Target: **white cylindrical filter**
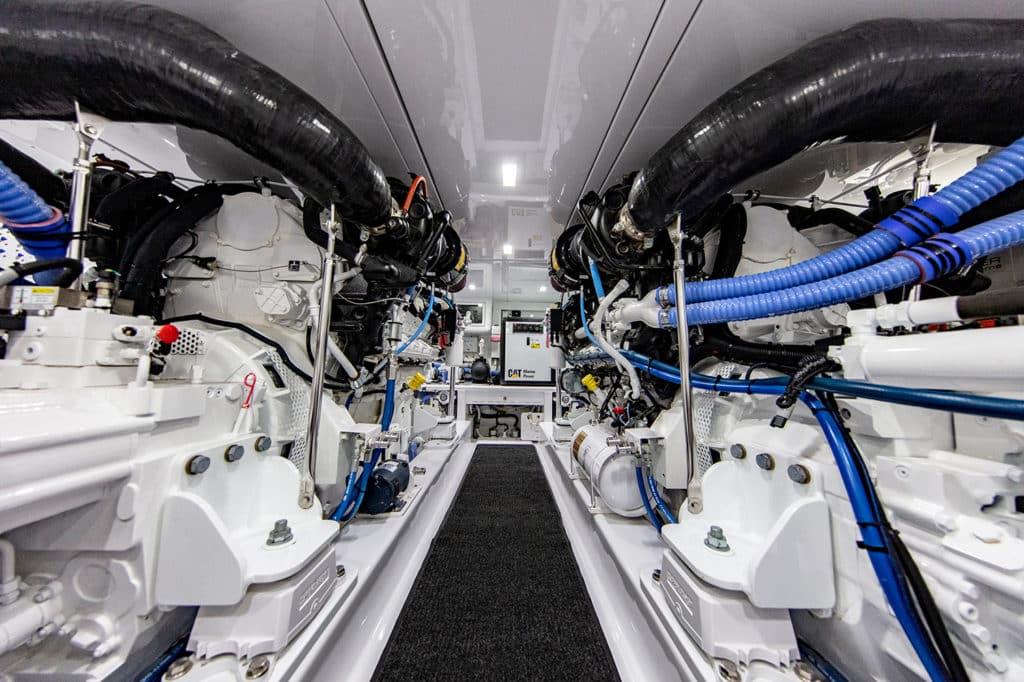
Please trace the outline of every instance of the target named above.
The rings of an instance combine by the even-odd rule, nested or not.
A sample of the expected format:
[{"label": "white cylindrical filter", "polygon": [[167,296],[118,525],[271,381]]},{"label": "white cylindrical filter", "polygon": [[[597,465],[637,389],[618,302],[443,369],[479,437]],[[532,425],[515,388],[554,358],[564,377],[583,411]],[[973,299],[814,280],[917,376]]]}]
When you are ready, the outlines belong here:
[{"label": "white cylindrical filter", "polygon": [[607,444],[608,439],[617,436],[616,432],[608,426],[601,424],[594,425],[588,424],[575,432],[572,442],[572,455],[593,483],[596,491],[608,509],[619,515],[629,517],[638,517],[645,513],[635,473],[636,459],[631,455],[618,454],[615,447]]},{"label": "white cylindrical filter", "polygon": [[986,329],[975,329],[886,337],[874,337],[843,348],[844,371],[848,352],[854,354],[859,371],[851,367],[846,373],[847,378],[864,378],[874,382],[913,388],[947,389],[967,391],[1020,391],[1024,377],[1024,327],[1015,326]]}]

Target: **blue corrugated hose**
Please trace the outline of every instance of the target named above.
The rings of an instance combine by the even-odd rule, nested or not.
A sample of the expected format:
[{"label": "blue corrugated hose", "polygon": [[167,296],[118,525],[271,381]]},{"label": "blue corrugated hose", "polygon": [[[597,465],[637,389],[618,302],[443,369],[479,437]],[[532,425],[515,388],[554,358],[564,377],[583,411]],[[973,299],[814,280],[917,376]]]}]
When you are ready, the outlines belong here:
[{"label": "blue corrugated hose", "polygon": [[[901,246],[910,246],[955,224],[961,215],[1024,179],[1024,137],[931,196],[921,198],[880,223],[875,230],[835,250],[785,268],[751,275],[686,284],[686,299],[691,303],[747,296],[785,289],[837,276],[871,264],[893,253]],[[675,302],[675,289],[670,286],[664,293],[674,306]]]},{"label": "blue corrugated hose", "polygon": [[[975,262],[980,258],[1024,243],[1024,211],[1019,211],[966,229],[956,234],[938,235],[913,248],[901,251],[885,261],[836,277],[769,293],[688,304],[686,312],[688,325],[697,325],[762,318],[810,310],[858,299],[910,284],[926,282]],[[668,316],[668,326],[676,326],[676,311],[673,307]]]}]

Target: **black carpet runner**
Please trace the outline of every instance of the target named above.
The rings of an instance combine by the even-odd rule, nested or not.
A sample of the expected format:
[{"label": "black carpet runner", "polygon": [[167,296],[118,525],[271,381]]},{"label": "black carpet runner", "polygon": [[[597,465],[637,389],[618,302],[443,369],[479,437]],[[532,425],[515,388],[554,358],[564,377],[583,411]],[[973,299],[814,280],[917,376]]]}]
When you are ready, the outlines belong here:
[{"label": "black carpet runner", "polygon": [[431,548],[376,671],[375,680],[618,680],[615,666],[564,531],[558,511],[534,447],[520,445],[478,445],[460,491]]}]

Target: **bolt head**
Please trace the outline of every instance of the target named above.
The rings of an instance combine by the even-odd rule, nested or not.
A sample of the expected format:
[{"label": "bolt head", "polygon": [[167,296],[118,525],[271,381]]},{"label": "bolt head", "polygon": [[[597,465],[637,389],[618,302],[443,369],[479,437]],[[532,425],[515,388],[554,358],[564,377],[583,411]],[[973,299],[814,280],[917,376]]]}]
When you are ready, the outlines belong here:
[{"label": "bolt head", "polygon": [[737,443],[730,446],[730,453],[733,458],[740,459],[744,459],[747,455],[745,447],[741,444]]},{"label": "bolt head", "polygon": [[652,573],[652,580],[655,582],[660,582],[662,573],[660,569],[655,569]]},{"label": "bolt head", "polygon": [[183,657],[177,659],[170,664],[164,676],[164,680],[172,681],[183,677],[191,671],[193,664],[191,657]]},{"label": "bolt head", "polygon": [[268,436],[261,436],[257,438],[254,444],[254,448],[259,452],[264,452],[270,449],[273,443],[272,439]]},{"label": "bolt head", "polygon": [[346,574],[346,570],[344,566],[339,564],[336,568],[336,574],[338,578],[343,578]]},{"label": "bolt head", "polygon": [[704,541],[704,544],[711,549],[722,552],[729,551],[730,547],[721,527],[712,525],[709,529]]},{"label": "bolt head", "polygon": [[263,654],[252,659],[247,668],[245,675],[246,679],[257,679],[262,677],[270,670],[270,661],[268,657]]},{"label": "bolt head", "polygon": [[798,464],[792,464],[787,469],[788,477],[794,482],[798,484],[808,484],[811,479],[811,473],[805,466]]},{"label": "bolt head", "polygon": [[227,462],[235,462],[241,459],[245,453],[245,447],[239,444],[232,444],[226,448],[224,455]]},{"label": "bolt head", "polygon": [[755,459],[757,466],[767,471],[772,471],[775,467],[774,457],[767,453],[758,453]]},{"label": "bolt head", "polygon": [[199,475],[205,472],[209,469],[211,463],[210,458],[203,455],[196,455],[189,459],[186,465],[186,472],[190,475]]}]

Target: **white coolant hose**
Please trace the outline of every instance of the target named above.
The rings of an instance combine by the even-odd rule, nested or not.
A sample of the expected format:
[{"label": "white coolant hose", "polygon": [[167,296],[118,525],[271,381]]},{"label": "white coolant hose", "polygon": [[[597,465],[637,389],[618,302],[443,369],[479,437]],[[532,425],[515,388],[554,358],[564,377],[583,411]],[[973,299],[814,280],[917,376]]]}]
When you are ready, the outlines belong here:
[{"label": "white coolant hose", "polygon": [[[348,358],[334,339],[328,334],[328,351],[349,378],[354,380],[359,378],[359,371]],[[316,282],[311,286],[307,297],[310,305],[309,316],[312,333],[316,334],[320,315],[319,296],[320,283]],[[361,272],[361,268],[353,268],[339,274],[335,280],[335,286],[342,285],[349,280],[354,278]]]},{"label": "white coolant hose", "polygon": [[631,389],[631,398],[635,400],[641,396],[641,386],[638,374],[636,370],[604,335],[602,329],[603,320],[612,302],[626,291],[629,287],[629,283],[624,279],[619,281],[611,291],[601,300],[590,326],[595,338],[600,346],[629,377]]}]

